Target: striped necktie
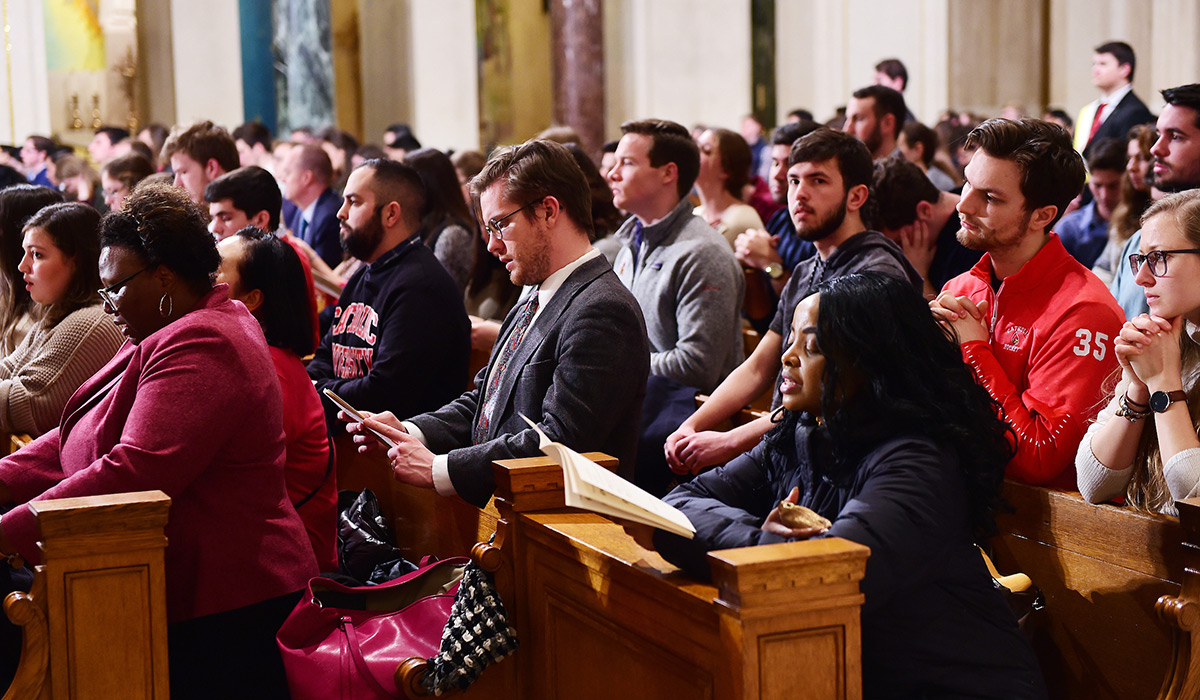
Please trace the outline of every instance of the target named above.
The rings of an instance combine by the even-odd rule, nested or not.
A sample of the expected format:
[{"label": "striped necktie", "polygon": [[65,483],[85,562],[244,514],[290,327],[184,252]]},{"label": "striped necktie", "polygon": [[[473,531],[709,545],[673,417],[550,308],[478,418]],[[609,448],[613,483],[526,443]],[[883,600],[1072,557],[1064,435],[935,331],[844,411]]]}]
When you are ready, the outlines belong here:
[{"label": "striped necktie", "polygon": [[528,302],[524,305],[509,337],[505,344],[490,373],[479,416],[473,431],[473,442],[478,445],[486,440],[496,406],[498,385],[506,372],[508,365],[524,337],[538,308],[538,295],[535,289]]}]

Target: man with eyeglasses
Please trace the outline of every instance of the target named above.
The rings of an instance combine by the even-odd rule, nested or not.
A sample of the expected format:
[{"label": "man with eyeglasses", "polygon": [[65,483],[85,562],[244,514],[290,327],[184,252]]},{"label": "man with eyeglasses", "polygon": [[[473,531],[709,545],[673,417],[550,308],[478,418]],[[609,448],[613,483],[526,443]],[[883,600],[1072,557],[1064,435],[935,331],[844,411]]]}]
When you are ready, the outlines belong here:
[{"label": "man with eyeglasses", "polygon": [[[1160,199],[1167,194],[1200,188],[1200,84],[1190,84],[1160,91],[1166,104],[1157,120],[1158,137],[1151,149],[1153,160],[1151,178],[1153,199]],[[1132,269],[1127,263],[1131,255],[1139,252],[1141,231],[1130,237],[1122,251],[1112,285],[1112,291],[1129,320],[1149,310],[1143,290],[1137,283]]]},{"label": "man with eyeglasses", "polygon": [[651,375],[643,417],[643,433],[638,455],[637,485],[659,496],[666,494],[672,479],[663,451],[666,439],[693,411],[696,391],[710,393],[744,359],[741,318],[745,281],[729,243],[693,211],[688,195],[700,170],[699,149],[684,126],[669,121],[647,120],[624,123],[616,154],[616,163],[607,175],[616,207],[633,215],[615,233],[622,246],[613,262],[616,273],[637,299],[645,316],[650,346]]},{"label": "man with eyeglasses", "polygon": [[[392,409],[406,416],[440,407],[461,393],[468,371],[470,344],[468,319],[458,287],[419,235],[420,217],[427,195],[418,174],[408,165],[383,159],[367,160],[350,174],[339,214],[342,248],[364,262],[347,283],[334,309],[332,321],[307,369],[319,392],[328,388],[358,409],[374,412]],[[327,420],[331,428],[337,424],[336,409],[326,402]]]},{"label": "man with eyeglasses", "polygon": [[1073,460],[1087,424],[1102,403],[1104,382],[1118,367],[1112,344],[1124,321],[1120,308],[1099,279],[1071,256],[1051,228],[1084,183],[1084,164],[1065,129],[1039,120],[990,120],[971,131],[965,147],[975,150],[965,174],[967,181],[957,208],[961,223],[958,239],[966,247],[986,252],[971,270],[949,281],[930,306],[936,317],[954,329],[965,359],[981,384],[1000,405],[1015,437],[1016,453],[1007,468],[1007,477],[1027,483],[1075,489]]},{"label": "man with eyeglasses", "polygon": [[[618,474],[631,479],[640,413],[649,367],[645,326],[636,301],[615,275],[607,261],[592,244],[591,194],[583,173],[566,147],[549,141],[537,140],[497,150],[470,185],[476,208],[489,236],[488,250],[505,264],[513,284],[531,287],[505,319],[487,367],[475,377],[475,387],[439,409],[401,422],[397,417],[412,416],[395,410],[374,416],[366,423],[398,444],[387,452],[397,480],[485,506],[494,489],[493,460],[541,455],[537,433],[523,419],[534,421],[547,436],[580,452],[602,451],[619,459]],[[353,422],[348,428],[358,444],[374,448],[372,438]]]}]

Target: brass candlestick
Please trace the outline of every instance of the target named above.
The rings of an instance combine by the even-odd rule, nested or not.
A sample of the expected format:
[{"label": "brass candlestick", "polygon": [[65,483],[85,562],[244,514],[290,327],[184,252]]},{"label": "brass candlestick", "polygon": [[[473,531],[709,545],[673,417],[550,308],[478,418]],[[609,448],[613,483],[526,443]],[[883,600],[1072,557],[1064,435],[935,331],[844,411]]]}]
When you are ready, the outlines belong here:
[{"label": "brass candlestick", "polygon": [[79,95],[76,93],[71,95],[71,130],[81,130],[83,127],[83,123],[81,111],[79,105]]}]

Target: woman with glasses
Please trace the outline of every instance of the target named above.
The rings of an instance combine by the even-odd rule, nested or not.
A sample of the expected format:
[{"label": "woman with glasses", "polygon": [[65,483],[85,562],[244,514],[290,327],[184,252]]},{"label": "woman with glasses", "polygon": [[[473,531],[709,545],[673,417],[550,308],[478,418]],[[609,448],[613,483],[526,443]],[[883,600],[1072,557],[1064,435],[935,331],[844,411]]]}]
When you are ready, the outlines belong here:
[{"label": "woman with glasses", "polygon": [[0,431],[38,436],[57,426],[65,404],[77,388],[110,360],[124,341],[120,332],[103,310],[98,292],[99,213],[83,203],[58,203],[42,209],[30,219],[23,229],[23,256],[17,267],[32,301],[35,324],[15,350],[0,361]]},{"label": "woman with glasses", "polygon": [[172,498],[165,551],[170,690],[171,698],[287,698],[287,686],[273,637],[317,567],[303,524],[289,501],[284,479],[285,448],[280,391],[262,329],[246,307],[229,300],[226,286],[212,284],[221,261],[202,213],[183,190],[165,185],[143,185],[101,223],[99,272],[105,309],[130,341],[67,402],[60,426],[0,462],[0,503],[15,505],[0,518],[0,550],[38,561],[37,528],[27,504],[31,500],[159,489]]},{"label": "woman with glasses", "polygon": [[1112,398],[1085,435],[1076,457],[1078,488],[1089,502],[1103,502],[1123,495],[1137,509],[1176,515],[1175,501],[1200,495],[1200,440],[1197,436],[1200,412],[1200,287],[1195,281],[1200,277],[1200,189],[1168,196],[1152,205],[1143,216],[1140,250],[1124,262],[1132,266],[1137,284],[1143,287],[1150,311],[1127,321],[1113,345],[1122,370]]}]

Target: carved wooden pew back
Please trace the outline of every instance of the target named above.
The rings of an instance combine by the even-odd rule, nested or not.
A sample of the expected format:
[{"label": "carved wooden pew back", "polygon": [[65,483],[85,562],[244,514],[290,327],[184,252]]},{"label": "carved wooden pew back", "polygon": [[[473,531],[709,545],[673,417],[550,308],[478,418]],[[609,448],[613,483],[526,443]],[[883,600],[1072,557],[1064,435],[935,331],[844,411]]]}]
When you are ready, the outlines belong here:
[{"label": "carved wooden pew back", "polygon": [[598,699],[615,697],[710,698],[791,698],[801,687],[805,698],[857,698],[861,695],[859,587],[868,551],[862,546],[836,539],[713,552],[714,586],[695,582],[653,552],[639,547],[618,525],[598,515],[563,508],[562,469],[546,458],[496,463],[498,521],[494,545],[478,550],[479,559],[498,558],[497,586],[521,637],[521,647],[512,659],[487,672],[505,684],[489,690],[489,697]]},{"label": "carved wooden pew back", "polygon": [[163,554],[167,542],[163,533],[171,499],[158,491],[31,502],[41,534],[42,565],[38,566],[31,594],[11,593],[3,605],[10,618],[24,629],[22,654],[16,678],[3,700],[89,698],[167,699],[168,695],[166,605]]}]

